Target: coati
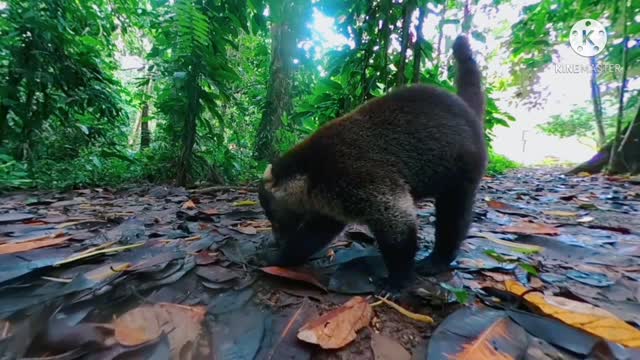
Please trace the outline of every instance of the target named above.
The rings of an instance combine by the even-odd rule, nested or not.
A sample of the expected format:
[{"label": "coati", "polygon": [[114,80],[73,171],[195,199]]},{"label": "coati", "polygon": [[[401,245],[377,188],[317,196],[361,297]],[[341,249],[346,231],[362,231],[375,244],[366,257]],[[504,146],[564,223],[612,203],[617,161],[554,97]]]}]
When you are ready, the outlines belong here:
[{"label": "coati", "polygon": [[[352,112],[330,122],[268,166],[259,188],[259,200],[272,226],[274,236],[281,249],[275,264],[283,266],[300,264],[331,241],[349,223],[367,224],[374,235],[389,273],[388,286],[399,290],[415,272],[428,275],[446,271],[456,256],[456,251],[466,236],[470,225],[475,192],[486,168],[487,154],[483,133],[484,101],[480,72],[474,59],[466,36],[459,36],[452,47],[457,64],[457,95],[431,86],[415,85],[404,87],[367,102]],[[436,199],[435,247],[426,259],[416,264],[414,259],[417,249],[417,228],[415,200],[428,197]]]}]

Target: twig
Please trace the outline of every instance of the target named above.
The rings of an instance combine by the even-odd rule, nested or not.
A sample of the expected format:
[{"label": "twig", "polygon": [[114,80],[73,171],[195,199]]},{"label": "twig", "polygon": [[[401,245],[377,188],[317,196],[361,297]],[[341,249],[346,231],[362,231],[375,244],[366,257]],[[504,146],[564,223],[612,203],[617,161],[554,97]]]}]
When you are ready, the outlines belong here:
[{"label": "twig", "polygon": [[[405,309],[399,305],[391,301],[381,297],[377,296],[376,297],[379,301],[388,305],[396,310],[402,314],[414,320],[430,324],[434,324],[434,320],[430,317],[426,315],[414,313],[410,311]],[[371,305],[374,306],[377,302]]]}]

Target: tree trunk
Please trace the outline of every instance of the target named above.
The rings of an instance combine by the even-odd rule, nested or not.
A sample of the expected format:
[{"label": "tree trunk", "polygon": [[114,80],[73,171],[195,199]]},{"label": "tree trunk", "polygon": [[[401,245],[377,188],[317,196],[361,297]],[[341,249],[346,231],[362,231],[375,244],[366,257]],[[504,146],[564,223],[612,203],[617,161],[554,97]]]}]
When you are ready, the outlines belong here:
[{"label": "tree trunk", "polygon": [[628,45],[629,39],[628,28],[627,13],[628,1],[624,0],[623,10],[623,34],[624,36],[622,44],[622,63],[623,71],[620,86],[618,110],[616,124],[615,137],[614,137],[610,153],[609,164],[609,172],[614,172],[614,167],[619,161],[617,158],[619,154],[618,147],[619,149],[619,143],[621,132],[621,128],[624,111],[624,98],[627,82],[628,58]]},{"label": "tree trunk", "polygon": [[[379,51],[382,57],[382,61],[383,65],[381,69],[380,78],[384,85],[384,90],[387,91],[389,87],[388,66],[388,61],[389,41],[391,33],[390,25],[388,20],[388,16],[382,16],[382,21],[379,34],[379,41],[382,45]],[[381,6],[380,14],[386,14],[391,13],[393,5],[392,0],[382,0],[380,4]]]},{"label": "tree trunk", "polygon": [[412,83],[420,83],[421,71],[422,49],[423,42],[425,41],[423,35],[423,28],[425,13],[426,6],[419,7],[418,23],[415,30],[416,32],[416,39],[413,50],[414,57],[412,77]]},{"label": "tree trunk", "polygon": [[598,137],[598,143],[597,141],[598,148],[602,148],[605,144],[606,140],[606,136],[603,121],[603,116],[601,96],[598,80],[597,63],[596,57],[594,56],[590,58],[590,60],[592,69],[590,85],[591,87],[591,94],[594,110],[594,117],[596,124],[597,133]]},{"label": "tree trunk", "polygon": [[292,87],[293,57],[296,47],[296,38],[291,14],[295,5],[294,2],[283,2],[280,9],[281,15],[271,26],[271,52],[270,75],[268,82],[266,103],[262,115],[257,135],[255,153],[259,160],[273,161],[278,155],[277,132],[282,127],[282,118],[291,111],[292,105],[291,91]]},{"label": "tree trunk", "polygon": [[145,101],[142,106],[140,116],[140,149],[141,151],[149,147],[151,143],[151,133],[149,127],[149,123],[148,119],[149,115],[149,99],[153,86],[153,80],[149,77],[149,82],[145,90]]},{"label": "tree trunk", "polygon": [[435,69],[437,72],[436,77],[440,77],[440,69],[442,54],[441,50],[442,46],[443,36],[443,30],[446,18],[447,2],[445,1],[442,6],[443,6],[441,11],[439,20],[438,25],[438,36],[436,48],[436,52],[435,61],[436,59]]},{"label": "tree trunk", "polygon": [[411,15],[412,15],[414,8],[414,2],[410,0],[404,2],[402,9],[403,21],[402,19],[401,42],[401,48],[400,50],[396,85],[399,86],[406,84],[405,69],[407,60],[406,57],[409,42],[410,34]]},{"label": "tree trunk", "polygon": [[201,111],[200,106],[200,94],[201,90],[197,79],[190,75],[186,94],[188,100],[186,112],[183,119],[182,140],[182,149],[179,161],[177,175],[177,184],[180,186],[186,186],[190,181],[190,176],[192,164],[193,148],[194,148],[197,132],[197,121]]},{"label": "tree trunk", "polygon": [[625,128],[623,132],[627,134],[621,139],[615,139],[606,144],[600,151],[589,160],[579,165],[568,173],[572,174],[576,174],[580,172],[587,172],[592,174],[602,172],[606,167],[611,156],[611,150],[615,143],[623,145],[617,153],[609,172],[613,174],[627,173],[636,174],[640,173],[640,106],[635,117]]},{"label": "tree trunk", "polygon": [[145,102],[142,107],[141,111],[140,128],[141,126],[140,137],[140,149],[141,151],[149,147],[151,142],[151,135],[149,127],[149,123],[147,119],[149,115],[149,106],[148,102]]},{"label": "tree trunk", "polygon": [[471,11],[470,2],[470,0],[465,0],[464,4],[463,13],[463,20],[461,25],[462,29],[463,34],[468,34],[472,26],[473,15]]}]

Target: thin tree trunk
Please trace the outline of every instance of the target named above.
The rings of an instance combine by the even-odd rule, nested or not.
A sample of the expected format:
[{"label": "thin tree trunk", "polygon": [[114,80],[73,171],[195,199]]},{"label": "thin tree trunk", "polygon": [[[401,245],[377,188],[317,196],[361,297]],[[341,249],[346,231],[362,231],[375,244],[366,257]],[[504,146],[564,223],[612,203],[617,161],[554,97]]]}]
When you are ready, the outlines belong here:
[{"label": "thin tree trunk", "polygon": [[407,61],[406,57],[409,41],[411,18],[414,8],[414,3],[412,0],[408,0],[403,3],[402,10],[403,20],[402,18],[401,43],[401,48],[400,50],[396,85],[399,86],[404,85],[406,82],[405,72],[406,62]]},{"label": "thin tree trunk", "polygon": [[441,76],[440,75],[440,69],[442,54],[441,50],[442,46],[443,36],[443,28],[445,23],[446,17],[447,6],[447,2],[445,1],[442,6],[443,6],[439,16],[438,29],[438,35],[436,51],[436,58],[435,56],[436,61],[435,68],[437,72],[437,77]]},{"label": "thin tree trunk", "polygon": [[414,57],[412,77],[412,83],[416,83],[420,82],[421,72],[422,46],[424,42],[423,31],[423,27],[425,15],[426,6],[419,7],[418,23],[415,30],[416,32],[416,39],[413,51]]},{"label": "thin tree trunk", "polygon": [[153,80],[149,78],[149,82],[145,90],[145,100],[142,106],[140,114],[140,149],[141,151],[149,147],[151,143],[151,133],[149,127],[149,123],[148,119],[149,115],[149,102],[148,98],[151,93],[153,84]]},{"label": "thin tree trunk", "polygon": [[464,34],[468,34],[471,28],[472,24],[473,15],[471,11],[470,4],[470,0],[465,0],[463,11],[462,31]]},{"label": "thin tree trunk", "polygon": [[603,121],[603,115],[602,108],[601,95],[598,80],[597,63],[596,56],[590,58],[592,70],[590,83],[591,89],[591,94],[594,110],[594,118],[596,123],[596,127],[598,136],[598,147],[600,148],[605,145],[606,140],[606,136]]},{"label": "thin tree trunk", "polygon": [[615,135],[611,148],[608,166],[609,170],[612,171],[617,160],[616,158],[618,153],[618,142],[620,137],[624,110],[624,98],[627,80],[628,60],[628,44],[629,40],[627,15],[628,1],[624,0],[623,10],[623,32],[624,38],[622,44],[622,63],[623,71],[620,85],[618,111],[616,121],[616,126]]},{"label": "thin tree trunk", "polygon": [[281,21],[271,24],[271,37],[272,41],[271,52],[270,75],[267,87],[267,97],[265,107],[261,118],[256,141],[256,157],[260,160],[272,161],[278,156],[277,131],[282,127],[282,118],[291,111],[292,105],[291,93],[292,85],[292,61],[296,46],[296,38],[293,24],[288,19],[292,18],[293,3],[283,2],[281,12],[285,16],[278,16]]},{"label": "thin tree trunk", "polygon": [[[388,16],[382,16],[383,20],[381,26],[379,34],[380,38],[379,41],[383,44],[379,50],[383,58],[383,62],[382,71],[380,75],[384,85],[384,90],[387,91],[389,86],[388,81],[388,57],[390,32],[390,26],[388,20]],[[392,11],[392,7],[393,5],[391,0],[381,0],[381,14],[387,14]]]},{"label": "thin tree trunk", "polygon": [[188,99],[187,110],[184,119],[182,137],[182,150],[178,166],[177,179],[178,186],[185,186],[189,183],[192,165],[193,149],[195,144],[197,131],[197,121],[200,114],[200,94],[201,90],[197,80],[190,75],[187,95]]}]

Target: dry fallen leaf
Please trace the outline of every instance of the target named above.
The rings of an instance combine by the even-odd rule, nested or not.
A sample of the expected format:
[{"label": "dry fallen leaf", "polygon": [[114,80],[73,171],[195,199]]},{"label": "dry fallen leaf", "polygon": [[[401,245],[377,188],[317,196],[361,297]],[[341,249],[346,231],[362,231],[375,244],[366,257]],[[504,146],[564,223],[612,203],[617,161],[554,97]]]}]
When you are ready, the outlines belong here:
[{"label": "dry fallen leaf", "polygon": [[200,212],[210,216],[218,215],[222,214],[218,210],[214,208],[209,208],[211,209],[204,209],[200,210]]},{"label": "dry fallen leaf", "polygon": [[565,211],[559,210],[550,210],[546,211],[542,211],[545,215],[561,217],[574,217],[578,215],[576,212]]},{"label": "dry fallen leaf", "polygon": [[29,251],[35,249],[53,246],[62,244],[66,242],[71,237],[58,237],[56,238],[47,238],[21,242],[15,243],[10,243],[0,244],[0,254],[9,254],[22,252]]},{"label": "dry fallen leaf", "polygon": [[449,356],[450,359],[463,360],[478,360],[482,359],[503,360],[512,360],[514,359],[510,354],[504,353],[497,349],[493,344],[499,339],[510,339],[509,330],[509,318],[504,318],[497,321],[490,326],[483,332],[471,343],[463,345],[463,351],[454,355]]},{"label": "dry fallen leaf", "polygon": [[501,201],[495,200],[489,200],[488,202],[487,200],[487,204],[490,208],[497,209],[514,209],[514,206],[511,205]]},{"label": "dry fallen leaf", "polygon": [[356,296],[340,307],[325,314],[316,319],[309,322],[299,329],[297,336],[300,340],[318,345],[325,349],[338,349],[348,344],[356,338],[356,331],[368,325],[373,315],[373,310],[369,303],[362,297]]},{"label": "dry fallen leaf", "polygon": [[192,210],[196,208],[197,207],[195,203],[191,200],[187,200],[181,207],[183,209],[188,210]]},{"label": "dry fallen leaf", "polygon": [[542,312],[567,324],[585,331],[610,341],[618,343],[624,346],[635,348],[640,348],[640,331],[618,318],[613,314],[607,311],[587,303],[580,302],[561,297],[534,292],[524,294],[528,289],[516,281],[507,280],[505,283],[506,290],[519,296],[523,294],[524,299],[537,306]]},{"label": "dry fallen leaf", "polygon": [[235,206],[250,206],[257,205],[257,203],[256,201],[248,200],[242,200],[244,201],[239,201],[232,204]]},{"label": "dry fallen leaf", "polygon": [[529,235],[558,235],[559,233],[558,229],[553,226],[543,224],[527,222],[521,222],[515,225],[504,227],[499,229],[499,231],[510,233],[524,234]]},{"label": "dry fallen leaf", "polygon": [[326,287],[317,280],[312,275],[296,271],[281,267],[275,266],[270,266],[261,268],[262,271],[271,275],[277,276],[285,278],[292,280],[301,281],[315,286],[325,291],[327,291]]},{"label": "dry fallen leaf", "polygon": [[257,234],[257,230],[255,227],[251,226],[236,226],[238,227],[234,227],[233,229],[243,234],[249,235],[253,235]]},{"label": "dry fallen leaf", "polygon": [[115,329],[115,338],[121,345],[134,346],[156,339],[163,333],[168,336],[172,354],[171,359],[191,359],[200,334],[204,317],[207,309],[201,306],[193,307],[168,303],[159,303],[152,305],[145,305],[129,311],[113,321],[113,325]]}]

